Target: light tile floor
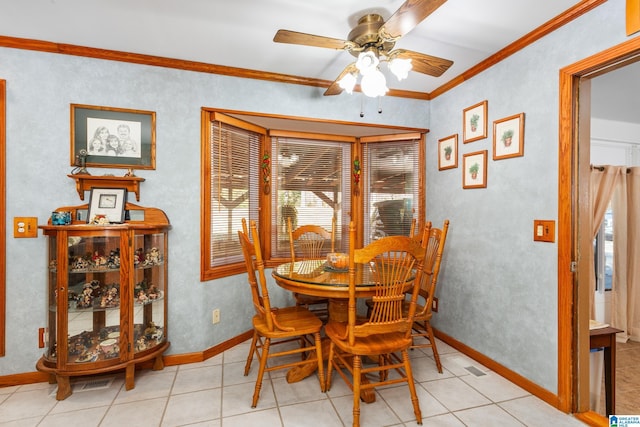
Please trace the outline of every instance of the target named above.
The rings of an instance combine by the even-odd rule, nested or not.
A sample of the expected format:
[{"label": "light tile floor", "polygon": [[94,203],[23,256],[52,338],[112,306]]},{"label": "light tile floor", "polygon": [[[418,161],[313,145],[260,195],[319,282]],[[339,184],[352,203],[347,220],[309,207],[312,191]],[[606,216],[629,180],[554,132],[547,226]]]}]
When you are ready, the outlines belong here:
[{"label": "light tile floor", "polygon": [[[167,367],[161,371],[144,370],[136,373],[135,389],[125,391],[123,374],[105,375],[114,379],[109,387],[97,390],[77,391],[64,401],[55,401],[56,386],[45,383],[0,388],[0,426],[208,426],[212,427],[281,426],[350,426],[352,421],[352,400],[349,389],[335,372],[330,392],[321,393],[316,375],[297,383],[287,384],[284,371],[276,371],[266,374],[257,408],[250,407],[257,367],[255,360],[249,376],[245,377],[243,371],[249,345],[248,341],[202,363]],[[559,411],[476,362],[439,341],[439,348],[444,369],[443,375],[437,372],[430,349],[415,349],[411,354],[424,425],[435,427],[477,426],[481,427],[534,426],[584,426],[580,421]],[[412,426],[416,424],[406,384],[376,390],[376,402],[361,405],[361,426]],[[84,377],[73,380],[79,383],[91,378]]]}]

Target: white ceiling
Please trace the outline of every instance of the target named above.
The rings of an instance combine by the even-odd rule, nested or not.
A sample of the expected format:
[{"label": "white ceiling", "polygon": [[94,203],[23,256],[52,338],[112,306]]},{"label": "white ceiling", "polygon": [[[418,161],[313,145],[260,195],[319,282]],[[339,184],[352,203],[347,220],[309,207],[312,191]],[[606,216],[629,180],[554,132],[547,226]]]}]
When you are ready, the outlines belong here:
[{"label": "white ceiling", "polygon": [[[341,39],[345,39],[359,17],[369,12],[377,12],[387,19],[403,4],[404,0],[325,0],[315,1],[293,0],[52,0],[0,0],[0,35],[25,38],[129,52],[333,81],[354,58],[347,52],[314,47],[275,43],[272,39],[278,28]],[[414,72],[402,83],[389,77],[388,87],[395,89],[423,92],[431,92],[521,37],[580,2],[576,0],[448,0],[397,43],[396,47],[454,60],[453,66],[438,79]]]},{"label": "white ceiling", "polygon": [[[359,17],[367,13],[377,12],[387,19],[403,4],[405,0],[179,0],[0,0],[0,35],[129,52],[333,81],[354,58],[347,52],[314,47],[275,43],[273,37],[279,28],[341,39],[345,39]],[[421,92],[430,92],[448,82],[521,37],[580,2],[575,0],[448,0],[404,37],[394,46],[453,60],[453,66],[439,78],[412,72],[405,81],[398,82],[392,77],[387,80],[389,88]],[[640,123],[640,91],[639,66],[635,65],[595,78],[592,96],[592,115],[597,118]]]}]

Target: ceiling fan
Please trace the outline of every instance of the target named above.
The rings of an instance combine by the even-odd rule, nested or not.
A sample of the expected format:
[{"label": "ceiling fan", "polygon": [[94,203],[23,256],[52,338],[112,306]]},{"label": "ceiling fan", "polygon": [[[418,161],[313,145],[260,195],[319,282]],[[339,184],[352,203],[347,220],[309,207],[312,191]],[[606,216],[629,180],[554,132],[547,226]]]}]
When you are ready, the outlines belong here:
[{"label": "ceiling fan", "polygon": [[444,73],[453,63],[449,60],[408,50],[400,49],[393,50],[394,44],[448,0],[408,0],[386,21],[378,14],[369,14],[362,16],[349,34],[347,40],[333,38],[280,29],[272,40],[276,42],[312,46],[347,51],[359,59],[346,67],[324,93],[325,96],[339,94],[344,90],[351,94],[357,81],[358,73],[362,74],[360,86],[363,94],[373,97],[382,96],[388,91],[385,78],[378,66],[380,61],[387,62],[392,73],[401,80],[407,76],[409,70],[437,77]]}]

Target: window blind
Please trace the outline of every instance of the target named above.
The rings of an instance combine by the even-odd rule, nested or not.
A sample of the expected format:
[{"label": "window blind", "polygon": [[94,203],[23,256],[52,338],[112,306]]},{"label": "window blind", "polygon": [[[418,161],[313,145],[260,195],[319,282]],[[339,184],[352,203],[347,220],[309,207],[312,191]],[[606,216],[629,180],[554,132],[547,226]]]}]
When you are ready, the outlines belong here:
[{"label": "window blind", "polygon": [[411,224],[413,217],[418,218],[419,170],[420,165],[419,152],[420,139],[410,139],[384,142],[366,143],[363,148],[364,203],[364,218],[365,224],[364,243],[368,245],[372,241],[388,235],[409,235]]},{"label": "window blind", "polygon": [[351,142],[319,140],[286,137],[272,137],[272,176],[277,177],[272,184],[272,231],[272,257],[289,257],[289,244],[287,228],[287,218],[291,218],[294,227],[306,224],[314,224],[322,226],[330,231],[332,226],[332,217],[336,216],[336,251],[345,251],[348,246],[348,228],[350,209],[350,176]]},{"label": "window blind", "polygon": [[211,121],[210,175],[211,201],[210,218],[210,255],[209,262],[212,267],[243,261],[242,251],[238,239],[237,231],[242,229],[241,218],[258,221],[259,166],[261,134],[219,121]]}]

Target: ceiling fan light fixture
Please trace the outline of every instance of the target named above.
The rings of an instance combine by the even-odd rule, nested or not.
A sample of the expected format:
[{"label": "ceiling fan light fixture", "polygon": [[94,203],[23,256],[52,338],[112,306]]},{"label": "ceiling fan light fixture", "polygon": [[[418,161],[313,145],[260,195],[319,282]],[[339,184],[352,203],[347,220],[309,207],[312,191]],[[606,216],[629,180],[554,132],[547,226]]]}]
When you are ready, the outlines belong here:
[{"label": "ceiling fan light fixture", "polygon": [[368,73],[363,75],[360,86],[364,94],[369,97],[380,97],[385,95],[388,90],[386,83],[385,75],[376,68],[374,71]]},{"label": "ceiling fan light fixture", "polygon": [[349,94],[352,94],[357,81],[357,76],[352,73],[347,73],[338,81],[338,85]]},{"label": "ceiling fan light fixture", "polygon": [[404,59],[400,58],[393,58],[388,64],[389,70],[398,78],[399,82],[408,77],[408,74],[412,67],[411,59],[409,58]]},{"label": "ceiling fan light fixture", "polygon": [[361,74],[365,75],[376,70],[380,61],[373,51],[369,50],[368,51],[364,51],[359,54],[356,64],[357,69],[359,70]]}]

